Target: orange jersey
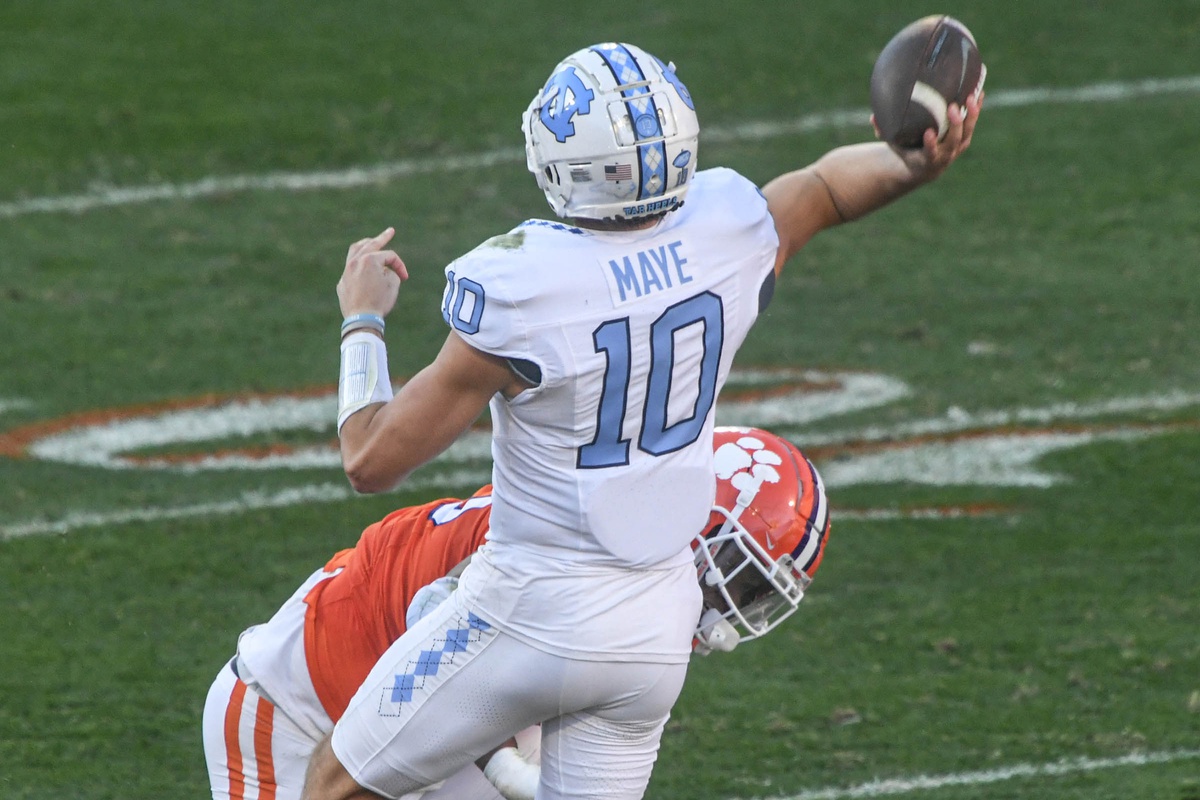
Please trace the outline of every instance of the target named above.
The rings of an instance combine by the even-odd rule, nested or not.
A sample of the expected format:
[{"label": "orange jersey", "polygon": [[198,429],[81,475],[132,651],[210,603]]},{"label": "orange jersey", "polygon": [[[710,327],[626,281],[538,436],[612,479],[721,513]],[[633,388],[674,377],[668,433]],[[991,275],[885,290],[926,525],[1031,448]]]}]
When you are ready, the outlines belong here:
[{"label": "orange jersey", "polygon": [[446,574],[476,550],[485,540],[491,512],[491,486],[485,486],[467,500],[445,499],[418,506],[400,509],[365,529],[356,546],[335,555],[324,567],[327,572],[341,571],[313,587],[305,598],[304,648],[308,670],[321,705],[335,722],[341,717],[354,693],[386,649],[406,631],[406,612],[418,590]]}]

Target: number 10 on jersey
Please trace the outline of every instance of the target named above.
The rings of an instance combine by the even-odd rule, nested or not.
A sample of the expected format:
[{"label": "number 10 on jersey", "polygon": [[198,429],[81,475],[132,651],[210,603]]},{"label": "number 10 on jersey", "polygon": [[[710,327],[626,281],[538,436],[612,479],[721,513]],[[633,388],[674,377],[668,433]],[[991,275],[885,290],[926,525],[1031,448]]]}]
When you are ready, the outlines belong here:
[{"label": "number 10 on jersey", "polygon": [[[593,340],[596,353],[605,355],[606,365],[594,439],[577,450],[577,468],[588,469],[622,466],[629,463],[629,450],[632,438],[622,438],[628,404],[635,359],[649,358],[649,365],[637,441],[638,449],[655,457],[687,447],[698,439],[715,401],[723,339],[723,305],[720,296],[707,291],[669,307],[647,330],[633,330],[629,316],[606,321],[593,331]],[[673,386],[676,364],[685,354],[676,352],[682,346],[700,346],[699,374],[686,376],[685,386],[696,386],[696,400],[689,416],[669,423],[668,414],[672,392],[684,390],[684,386]],[[677,340],[677,334],[693,326],[702,326],[702,335]]]}]

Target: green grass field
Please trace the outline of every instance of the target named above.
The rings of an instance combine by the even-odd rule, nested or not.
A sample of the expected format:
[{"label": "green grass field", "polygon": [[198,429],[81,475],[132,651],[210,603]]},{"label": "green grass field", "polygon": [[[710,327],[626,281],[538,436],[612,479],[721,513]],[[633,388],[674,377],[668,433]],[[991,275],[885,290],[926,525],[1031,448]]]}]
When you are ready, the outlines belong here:
[{"label": "green grass field", "polygon": [[[857,127],[824,124],[814,115],[865,108],[872,59],[895,30],[927,12],[951,12],[973,28],[989,68],[988,101],[972,149],[940,182],[862,222],[823,234],[789,264],[772,306],[744,346],[718,418],[771,427],[808,450],[829,481],[835,523],[825,562],[799,614],[766,640],[696,663],[669,727],[648,796],[681,800],[906,798],[1200,799],[1200,200],[1200,1],[921,4],[877,1],[731,5],[710,0],[583,8],[525,0],[452,9],[437,2],[253,2],[218,8],[172,0],[14,0],[0,5],[0,446],[0,799],[207,797],[199,724],[204,693],[244,627],[266,618],[312,569],[393,506],[471,490],[488,465],[468,452],[428,466],[394,495],[353,498],[331,451],[339,314],[334,291],[348,243],[392,224],[412,276],[388,325],[393,378],[410,374],[431,358],[446,334],[439,311],[443,264],[487,237],[549,210],[524,168],[518,115],[562,55],[598,40],[629,40],[676,62],[702,117],[701,165],[728,165],[761,182],[869,134],[865,110]],[[813,399],[815,413],[755,407],[736,391],[761,369],[831,374],[848,406]]]}]

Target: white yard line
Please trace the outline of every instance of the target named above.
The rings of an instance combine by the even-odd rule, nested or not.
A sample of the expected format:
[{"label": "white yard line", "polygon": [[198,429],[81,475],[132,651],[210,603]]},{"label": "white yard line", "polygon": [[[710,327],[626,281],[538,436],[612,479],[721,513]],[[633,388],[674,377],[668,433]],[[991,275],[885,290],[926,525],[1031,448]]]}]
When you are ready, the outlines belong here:
[{"label": "white yard line", "polygon": [[1126,767],[1136,767],[1176,762],[1200,758],[1200,750],[1194,749],[1131,754],[1113,758],[1071,758],[1043,764],[1020,764],[988,770],[909,778],[882,779],[846,788],[834,787],[801,791],[791,795],[772,795],[770,800],[849,800],[893,796],[922,791],[931,791],[950,787],[975,786],[1022,778],[1056,777],[1071,774]]},{"label": "white yard line", "polygon": [[1171,413],[1200,404],[1200,392],[1175,390],[1160,394],[1150,394],[1085,403],[1065,402],[1038,407],[971,412],[952,406],[944,416],[895,424],[887,427],[878,426],[821,432],[805,431],[802,438],[806,448],[850,442],[869,442],[892,441],[900,438],[943,435],[972,430],[996,429],[1020,425],[1047,425],[1064,420],[1072,421],[1145,412]]},{"label": "white yard line", "polygon": [[[235,499],[169,507],[149,507],[102,512],[73,512],[54,520],[35,519],[0,526],[0,541],[43,535],[62,535],[83,529],[212,516],[236,515],[256,510],[349,500],[359,496],[348,485],[324,483],[267,491],[258,490],[245,492]],[[884,522],[902,520],[933,520],[1002,515],[1015,512],[1005,509],[914,508],[910,509],[834,509],[836,519],[869,522]],[[401,490],[405,492],[444,491],[454,488],[475,489],[491,480],[486,469],[474,470],[460,470],[405,482]]]},{"label": "white yard line", "polygon": [[[184,506],[130,509],[107,512],[74,512],[56,520],[35,520],[0,526],[0,541],[40,535],[65,534],[80,529],[189,518],[239,514],[260,509],[282,508],[304,504],[338,502],[359,497],[347,484],[325,483],[268,491],[249,491],[232,500],[215,501]],[[482,469],[439,474],[405,481],[402,491],[443,491],[452,487],[476,489],[490,480],[490,471]]]},{"label": "white yard line", "polygon": [[[29,198],[0,203],[0,219],[44,213],[81,213],[96,209],[159,201],[185,200],[255,191],[277,191],[290,192],[341,189],[383,184],[409,176],[483,169],[502,164],[519,163],[524,160],[524,152],[517,148],[439,158],[411,159],[334,171],[268,173],[236,176],[210,176],[191,183],[165,183],[128,187],[102,187],[80,194]],[[1119,102],[1142,97],[1200,92],[1200,75],[1126,82],[1111,82],[1071,88],[1040,88],[997,90],[988,94],[987,108]],[[865,108],[817,112],[787,121],[759,121],[705,128],[704,140],[711,143],[757,141],[848,126],[865,126],[870,112]]]},{"label": "white yard line", "polygon": [[888,522],[906,520],[942,520],[999,516],[1016,514],[1016,509],[983,507],[976,508],[968,507],[942,507],[857,509],[843,509],[835,507],[831,510],[831,516],[839,523],[845,520],[868,522]]},{"label": "white yard line", "polygon": [[0,415],[9,411],[27,408],[32,405],[28,400],[13,398],[0,398]]}]

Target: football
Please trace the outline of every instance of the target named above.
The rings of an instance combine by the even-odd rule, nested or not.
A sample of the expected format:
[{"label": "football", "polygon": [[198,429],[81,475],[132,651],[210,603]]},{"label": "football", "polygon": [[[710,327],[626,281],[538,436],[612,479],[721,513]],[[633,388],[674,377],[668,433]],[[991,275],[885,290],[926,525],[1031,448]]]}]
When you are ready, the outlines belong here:
[{"label": "football", "polygon": [[948,125],[947,109],[949,103],[964,104],[968,98],[982,92],[986,72],[975,39],[965,25],[948,15],[931,15],[918,20],[905,27],[886,44],[874,64],[870,85],[871,106],[881,138],[899,147],[918,148],[922,146],[923,132],[931,127],[937,130],[939,139],[945,135]]}]

